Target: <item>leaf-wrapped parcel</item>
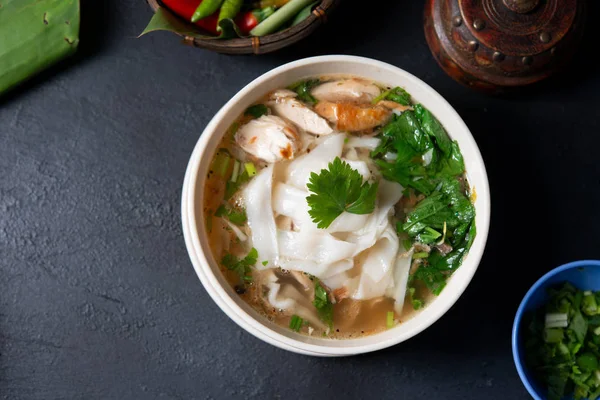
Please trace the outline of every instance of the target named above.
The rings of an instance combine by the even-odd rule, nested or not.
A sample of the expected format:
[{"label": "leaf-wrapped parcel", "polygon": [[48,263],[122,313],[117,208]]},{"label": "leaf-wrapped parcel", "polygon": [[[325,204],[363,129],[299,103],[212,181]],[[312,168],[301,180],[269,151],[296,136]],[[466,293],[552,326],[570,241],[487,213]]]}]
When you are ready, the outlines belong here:
[{"label": "leaf-wrapped parcel", "polygon": [[0,95],[19,83],[27,79],[76,51],[79,41],[80,13],[80,0],[0,0]]}]

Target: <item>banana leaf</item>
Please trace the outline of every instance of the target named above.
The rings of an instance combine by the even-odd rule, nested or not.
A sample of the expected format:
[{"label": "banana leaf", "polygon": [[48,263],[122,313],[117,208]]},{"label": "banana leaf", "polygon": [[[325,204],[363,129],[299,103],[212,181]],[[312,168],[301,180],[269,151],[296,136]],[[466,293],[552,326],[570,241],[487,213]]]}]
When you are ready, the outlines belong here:
[{"label": "banana leaf", "polygon": [[27,79],[76,51],[79,41],[80,13],[80,5],[79,0],[2,0],[0,10],[0,95],[19,83]]}]

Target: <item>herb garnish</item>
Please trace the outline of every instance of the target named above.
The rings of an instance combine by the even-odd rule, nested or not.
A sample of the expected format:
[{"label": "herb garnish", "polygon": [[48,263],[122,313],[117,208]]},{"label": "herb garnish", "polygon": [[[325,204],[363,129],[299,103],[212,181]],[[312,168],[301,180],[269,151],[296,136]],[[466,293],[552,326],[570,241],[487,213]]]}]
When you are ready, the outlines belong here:
[{"label": "herb garnish", "polygon": [[312,96],[311,91],[314,87],[318,86],[321,83],[319,79],[311,79],[313,80],[302,81],[295,83],[287,88],[294,91],[298,94],[298,98],[304,102],[313,105],[317,103],[317,100]]},{"label": "herb garnish", "polygon": [[410,94],[400,87],[396,87],[386,91],[381,94],[375,98],[372,102],[372,104],[376,104],[380,101],[385,100],[390,100],[406,106],[410,105],[411,98]]},{"label": "herb garnish", "polygon": [[316,308],[319,316],[321,320],[325,323],[331,328],[333,328],[333,305],[329,299],[328,295],[326,291],[319,281],[317,280],[315,284],[315,298],[313,304]]},{"label": "herb garnish", "polygon": [[289,326],[290,329],[296,332],[299,332],[304,322],[304,320],[300,317],[296,315],[293,315],[291,318]]},{"label": "herb garnish", "polygon": [[548,390],[548,400],[559,400],[572,392],[574,399],[597,399],[600,395],[600,326],[599,309],[588,306],[600,300],[600,292],[583,291],[575,288],[568,282],[557,288],[552,288],[548,290],[549,300],[545,306],[524,317],[524,344],[526,355],[526,362],[541,382],[545,384]]},{"label": "herb garnish", "polygon": [[244,258],[240,260],[235,256],[231,254],[227,254],[222,258],[221,262],[223,266],[239,275],[240,279],[246,282],[252,282],[251,267],[256,264],[258,257],[258,253],[256,249],[252,248],[248,254]]},{"label": "herb garnish", "polygon": [[258,118],[264,115],[268,114],[268,109],[266,105],[262,104],[256,104],[247,108],[244,114],[244,115],[248,115],[254,117],[254,118]]},{"label": "herb garnish", "polygon": [[246,212],[243,208],[239,211],[230,208],[222,204],[216,211],[214,215],[217,217],[224,217],[233,223],[239,226],[243,225],[247,220]]},{"label": "herb garnish", "polygon": [[[476,234],[474,219],[475,210],[461,182],[465,170],[464,161],[457,142],[450,139],[443,127],[431,113],[420,104],[415,104],[414,111],[406,110],[382,128],[380,145],[371,152],[371,156],[379,167],[385,179],[400,183],[405,189],[426,196],[408,214],[403,224],[396,228],[406,250],[414,242],[434,246],[446,244],[443,254],[438,248],[433,248],[427,257],[422,251],[413,254],[413,258],[421,259],[421,264],[410,277],[411,282],[415,280],[422,281],[436,296],[444,287],[448,276],[461,264],[473,241]],[[396,156],[391,162],[385,157],[386,153],[392,153]],[[413,301],[413,306],[420,307],[422,303]],[[396,95],[401,96],[402,92],[397,90]]]},{"label": "herb garnish", "polygon": [[312,219],[320,229],[325,229],[344,211],[355,214],[368,214],[374,211],[378,185],[378,183],[363,183],[362,175],[347,163],[336,157],[333,162],[329,163],[328,169],[324,169],[318,174],[312,172],[307,187],[312,194],[306,198],[310,208],[309,213]]}]

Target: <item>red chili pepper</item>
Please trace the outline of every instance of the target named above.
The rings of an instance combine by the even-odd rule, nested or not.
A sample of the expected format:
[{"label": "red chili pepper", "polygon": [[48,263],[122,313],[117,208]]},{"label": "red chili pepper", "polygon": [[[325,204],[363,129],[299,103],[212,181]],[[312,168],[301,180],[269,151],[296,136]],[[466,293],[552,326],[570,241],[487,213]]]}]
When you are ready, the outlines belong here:
[{"label": "red chili pepper", "polygon": [[260,23],[274,12],[274,7],[269,7],[262,9],[258,9],[242,13],[235,18],[235,22],[239,28],[242,34],[248,35],[250,31]]},{"label": "red chili pepper", "polygon": [[[181,17],[186,21],[190,21],[191,18],[201,1],[197,0],[162,0],[163,3],[172,11]],[[217,30],[217,25],[219,12],[218,9],[215,13],[207,17],[196,22],[195,24],[208,32],[217,35],[221,34]]]}]

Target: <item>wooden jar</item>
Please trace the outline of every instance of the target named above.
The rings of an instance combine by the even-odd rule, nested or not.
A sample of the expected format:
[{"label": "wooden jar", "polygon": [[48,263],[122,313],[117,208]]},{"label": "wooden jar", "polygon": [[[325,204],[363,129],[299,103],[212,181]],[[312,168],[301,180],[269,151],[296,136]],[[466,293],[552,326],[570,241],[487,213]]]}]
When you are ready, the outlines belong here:
[{"label": "wooden jar", "polygon": [[555,72],[571,59],[582,36],[585,10],[585,0],[426,0],[425,13],[425,35],[430,48],[439,65],[454,79],[468,86],[492,92],[498,92],[540,81]]}]

